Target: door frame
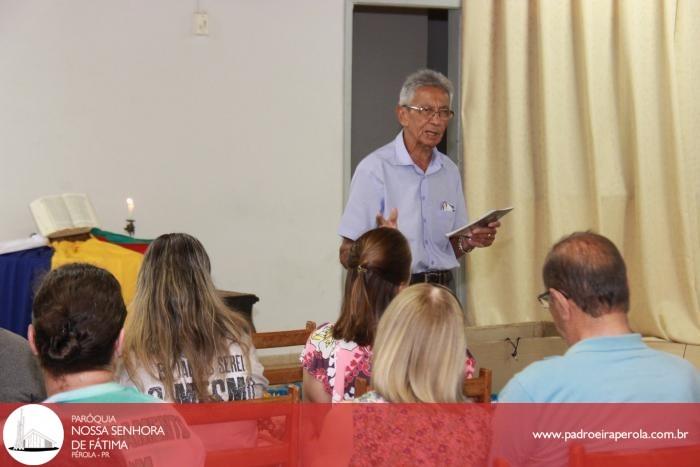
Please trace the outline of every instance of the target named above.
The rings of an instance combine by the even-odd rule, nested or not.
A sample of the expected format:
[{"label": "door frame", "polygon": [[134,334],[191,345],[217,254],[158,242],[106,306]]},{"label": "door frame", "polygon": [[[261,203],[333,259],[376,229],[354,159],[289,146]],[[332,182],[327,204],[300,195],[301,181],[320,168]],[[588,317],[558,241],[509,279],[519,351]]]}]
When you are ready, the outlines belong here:
[{"label": "door frame", "polygon": [[[448,35],[459,38],[459,23],[452,20],[452,16],[460,13],[461,5],[461,0],[345,0],[344,53],[343,102],[343,202],[346,203],[348,198],[351,175],[351,126],[352,104],[352,55],[353,33],[353,12],[355,6],[389,6],[405,8],[421,8],[444,9],[449,10],[450,17]],[[461,42],[456,40],[457,47],[450,48],[448,55],[448,76],[455,85],[454,102],[460,103],[461,96],[459,82],[461,75],[460,63],[461,47]],[[460,136],[461,124],[460,112],[456,112],[452,126],[458,130],[448,133],[448,152],[456,154],[461,169],[462,162],[461,151],[451,152],[459,149],[458,145],[451,147],[450,142],[458,144],[460,140]]]}]

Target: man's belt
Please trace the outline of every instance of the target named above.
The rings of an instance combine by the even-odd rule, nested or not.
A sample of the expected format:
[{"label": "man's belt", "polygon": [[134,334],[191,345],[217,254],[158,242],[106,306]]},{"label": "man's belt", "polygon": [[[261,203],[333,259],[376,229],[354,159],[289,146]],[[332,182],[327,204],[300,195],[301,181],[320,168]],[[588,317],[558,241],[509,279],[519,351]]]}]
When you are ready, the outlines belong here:
[{"label": "man's belt", "polygon": [[411,275],[411,284],[427,282],[428,283],[434,283],[448,286],[452,279],[452,275],[451,271],[447,270],[437,270],[435,271],[429,271],[417,273]]}]

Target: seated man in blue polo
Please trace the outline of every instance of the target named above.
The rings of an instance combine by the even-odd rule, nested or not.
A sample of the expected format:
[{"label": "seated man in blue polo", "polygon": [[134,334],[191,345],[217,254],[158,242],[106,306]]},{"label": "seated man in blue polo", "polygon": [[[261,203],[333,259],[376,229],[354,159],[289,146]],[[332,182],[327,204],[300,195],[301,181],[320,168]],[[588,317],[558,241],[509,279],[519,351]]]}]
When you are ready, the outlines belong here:
[{"label": "seated man in blue polo", "polygon": [[[555,244],[547,256],[543,271],[543,277],[546,291],[537,298],[550,312],[557,329],[571,347],[564,355],[535,362],[513,377],[499,394],[499,401],[508,402],[700,402],[700,377],[697,369],[688,361],[665,352],[653,350],[643,342],[640,335],[632,332],[628,323],[629,293],[625,263],[619,251],[609,239],[591,232],[573,233]],[[659,381],[674,381],[669,385],[661,385]]]},{"label": "seated man in blue polo", "polygon": [[449,158],[436,149],[441,140],[454,113],[450,107],[453,95],[453,86],[445,76],[435,71],[425,69],[408,76],[401,89],[396,114],[402,130],[393,141],[373,152],[362,160],[356,169],[351,184],[350,193],[338,232],[342,239],[340,250],[340,262],[347,267],[347,258],[354,241],[366,232],[376,227],[397,227],[410,243],[412,257],[412,272],[411,283],[429,282],[452,286],[451,269],[459,267],[458,258],[476,247],[488,247],[493,243],[499,222],[494,222],[485,227],[475,227],[465,235],[448,239],[445,234],[467,224],[467,213],[459,170]]},{"label": "seated man in blue polo", "polygon": [[[533,363],[512,378],[499,394],[499,402],[494,423],[492,457],[506,459],[510,464],[519,466],[568,465],[569,449],[572,442],[582,443],[591,451],[653,448],[646,440],[614,441],[602,438],[573,441],[534,438],[534,432],[583,433],[601,429],[617,432],[639,430],[641,419],[655,430],[674,429],[685,427],[689,421],[695,428],[700,420],[700,414],[678,417],[678,408],[673,416],[670,409],[649,410],[647,406],[609,403],[700,402],[700,373],[691,363],[675,355],[651,349],[642,340],[640,334],[633,333],[628,323],[629,295],[626,267],[620,252],[609,239],[591,232],[577,232],[555,243],[547,257],[542,271],[546,291],[537,298],[551,313],[555,325],[570,347],[565,354]],[[506,404],[515,403],[608,403],[604,404]],[[681,441],[658,439],[650,442],[668,443],[690,442],[677,438]],[[693,405],[686,411],[680,409],[681,413],[692,412]]]}]

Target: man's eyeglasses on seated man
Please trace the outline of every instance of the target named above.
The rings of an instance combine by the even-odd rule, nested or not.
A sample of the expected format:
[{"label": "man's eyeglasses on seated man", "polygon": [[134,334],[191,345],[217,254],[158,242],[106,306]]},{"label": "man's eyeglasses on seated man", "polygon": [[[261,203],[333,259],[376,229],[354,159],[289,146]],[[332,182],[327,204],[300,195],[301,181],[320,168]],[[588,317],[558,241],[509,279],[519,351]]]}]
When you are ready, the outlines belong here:
[{"label": "man's eyeglasses on seated man", "polygon": [[[537,296],[537,299],[540,303],[545,309],[548,309],[550,305],[550,299],[551,295],[548,288],[548,290]],[[568,300],[570,297],[564,292],[560,290],[556,289],[557,290]]]}]

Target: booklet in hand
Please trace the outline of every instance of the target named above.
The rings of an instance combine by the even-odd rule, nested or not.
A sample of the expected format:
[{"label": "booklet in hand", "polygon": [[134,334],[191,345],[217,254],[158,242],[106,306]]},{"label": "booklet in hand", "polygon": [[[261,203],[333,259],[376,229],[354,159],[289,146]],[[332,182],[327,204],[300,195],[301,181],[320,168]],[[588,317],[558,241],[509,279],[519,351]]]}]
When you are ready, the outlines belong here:
[{"label": "booklet in hand", "polygon": [[509,207],[501,209],[491,210],[472,222],[446,234],[446,237],[450,238],[454,236],[462,236],[467,234],[469,229],[478,226],[486,227],[489,223],[497,221],[511,211],[514,207]]}]

